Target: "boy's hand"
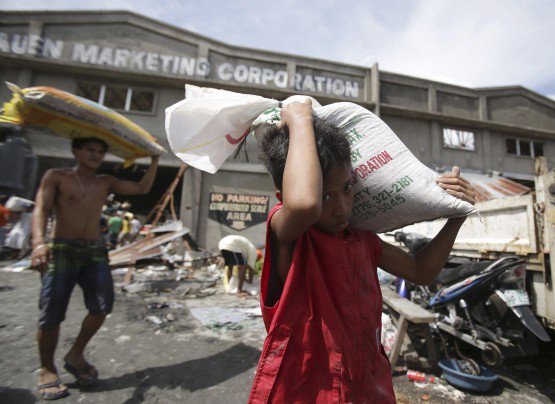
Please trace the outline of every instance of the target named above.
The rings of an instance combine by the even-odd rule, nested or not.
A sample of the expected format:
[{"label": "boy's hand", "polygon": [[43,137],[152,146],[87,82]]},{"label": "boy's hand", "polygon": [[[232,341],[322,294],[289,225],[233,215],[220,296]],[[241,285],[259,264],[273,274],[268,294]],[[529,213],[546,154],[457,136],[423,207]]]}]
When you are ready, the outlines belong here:
[{"label": "boy's hand", "polygon": [[285,125],[289,127],[297,125],[308,125],[313,126],[313,121],[312,116],[313,112],[311,100],[307,99],[303,102],[294,102],[284,107],[281,111],[281,121],[280,126]]},{"label": "boy's hand", "polygon": [[458,166],[454,166],[451,173],[445,173],[436,179],[436,183],[442,188],[446,190],[449,194],[474,205],[475,203],[475,193],[473,188],[467,180],[460,176],[460,169]]}]

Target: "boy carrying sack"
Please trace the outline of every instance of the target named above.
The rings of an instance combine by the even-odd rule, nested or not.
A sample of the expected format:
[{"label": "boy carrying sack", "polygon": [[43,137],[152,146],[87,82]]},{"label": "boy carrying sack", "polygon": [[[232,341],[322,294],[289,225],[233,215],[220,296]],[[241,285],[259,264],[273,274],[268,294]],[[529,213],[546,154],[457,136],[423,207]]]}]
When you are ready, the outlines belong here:
[{"label": "boy carrying sack", "polygon": [[[288,402],[324,403],[332,402],[379,403],[395,403],[389,362],[380,342],[382,298],[376,271],[378,266],[392,274],[418,284],[430,283],[444,266],[464,218],[451,218],[433,240],[413,257],[397,247],[381,241],[373,232],[350,228],[353,200],[350,149],[345,133],[324,119],[313,117],[311,100],[294,102],[281,109],[281,124],[263,127],[261,142],[261,154],[277,188],[276,195],[280,202],[270,211],[267,223],[266,253],[261,280],[261,304],[267,335],[249,398],[249,403]],[[452,173],[437,178],[438,185],[455,197],[474,204],[474,193],[467,180],[461,177],[459,167],[454,167]]]}]

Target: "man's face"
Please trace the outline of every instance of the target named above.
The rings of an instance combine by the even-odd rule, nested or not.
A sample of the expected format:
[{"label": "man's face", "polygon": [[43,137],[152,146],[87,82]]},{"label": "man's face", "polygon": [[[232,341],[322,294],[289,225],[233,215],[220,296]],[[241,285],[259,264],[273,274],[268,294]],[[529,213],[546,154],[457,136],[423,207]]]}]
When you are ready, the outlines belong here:
[{"label": "man's face", "polygon": [[80,149],[74,148],[73,152],[78,163],[83,165],[88,168],[97,169],[101,165],[104,158],[106,152],[102,144],[93,141],[83,144]]},{"label": "man's face", "polygon": [[342,231],[348,226],[351,216],[353,200],[353,192],[351,182],[351,172],[348,164],[344,163],[337,163],[329,171],[324,181],[323,188],[323,199],[322,212],[320,218],[314,226],[318,229],[329,234],[336,235]]}]

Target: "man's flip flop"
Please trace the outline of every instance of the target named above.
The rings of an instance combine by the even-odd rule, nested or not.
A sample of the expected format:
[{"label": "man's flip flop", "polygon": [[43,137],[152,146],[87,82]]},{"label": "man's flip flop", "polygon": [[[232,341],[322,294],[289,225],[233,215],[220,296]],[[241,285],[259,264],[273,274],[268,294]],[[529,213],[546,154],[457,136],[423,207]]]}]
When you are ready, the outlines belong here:
[{"label": "man's flip flop", "polygon": [[55,400],[59,399],[64,398],[70,395],[70,394],[67,388],[54,393],[46,392],[41,392],[41,390],[50,388],[59,387],[62,383],[61,379],[57,379],[56,381],[48,383],[41,384],[36,387],[35,391],[38,397],[44,400]]},{"label": "man's flip flop", "polygon": [[[64,364],[64,368],[77,379],[79,385],[83,387],[89,387],[95,384],[98,380],[98,376],[97,372],[94,376],[91,376],[91,371],[95,369],[94,366],[88,364],[81,368],[76,367],[67,362]],[[82,376],[84,373],[92,377],[90,379],[84,378]]]}]

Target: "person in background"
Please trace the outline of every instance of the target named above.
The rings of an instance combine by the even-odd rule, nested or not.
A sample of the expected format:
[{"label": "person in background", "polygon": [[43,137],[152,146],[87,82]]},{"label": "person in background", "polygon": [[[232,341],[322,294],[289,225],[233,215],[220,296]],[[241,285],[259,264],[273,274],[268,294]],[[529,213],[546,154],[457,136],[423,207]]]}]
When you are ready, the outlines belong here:
[{"label": "person in background", "polygon": [[10,218],[11,210],[5,206],[6,201],[8,200],[8,196],[6,195],[0,195],[0,228],[4,227],[8,222]]},{"label": "person in background", "polygon": [[100,236],[105,245],[108,246],[110,242],[109,235],[108,217],[104,214],[101,214],[100,218],[99,223]]},{"label": "person in background", "polygon": [[29,200],[27,204],[16,211],[12,210],[11,215],[16,217],[14,225],[4,238],[4,247],[12,251],[12,257],[20,259],[29,253],[31,248],[31,230],[32,214],[35,203]]},{"label": "person in background", "polygon": [[122,228],[119,235],[119,245],[122,246],[128,244],[130,240],[131,236],[131,229],[130,220],[133,216],[134,215],[129,212],[125,212],[123,215],[122,222]]},{"label": "person in background", "polygon": [[121,231],[123,226],[123,222],[122,218],[123,212],[121,211],[117,211],[109,218],[108,223],[108,228],[110,244],[110,249],[115,249],[118,244],[119,235]]},{"label": "person in background", "polygon": [[134,216],[133,216],[130,223],[131,227],[131,233],[134,238],[140,231],[142,227],[142,224],[140,220],[139,220]]},{"label": "person in background", "polygon": [[7,234],[8,230],[5,226],[9,223],[10,219],[11,211],[9,208],[5,207],[5,204],[8,198],[8,195],[0,195],[0,253],[3,258],[4,252],[2,247],[4,244],[5,235]]},{"label": "person in background", "polygon": [[244,294],[243,290],[244,282],[252,283],[254,274],[254,268],[257,257],[257,248],[245,237],[237,235],[229,235],[220,240],[218,247],[224,259],[227,270],[225,275],[228,283],[229,284],[233,275],[233,270],[234,266],[238,266],[237,281],[237,295]]}]

